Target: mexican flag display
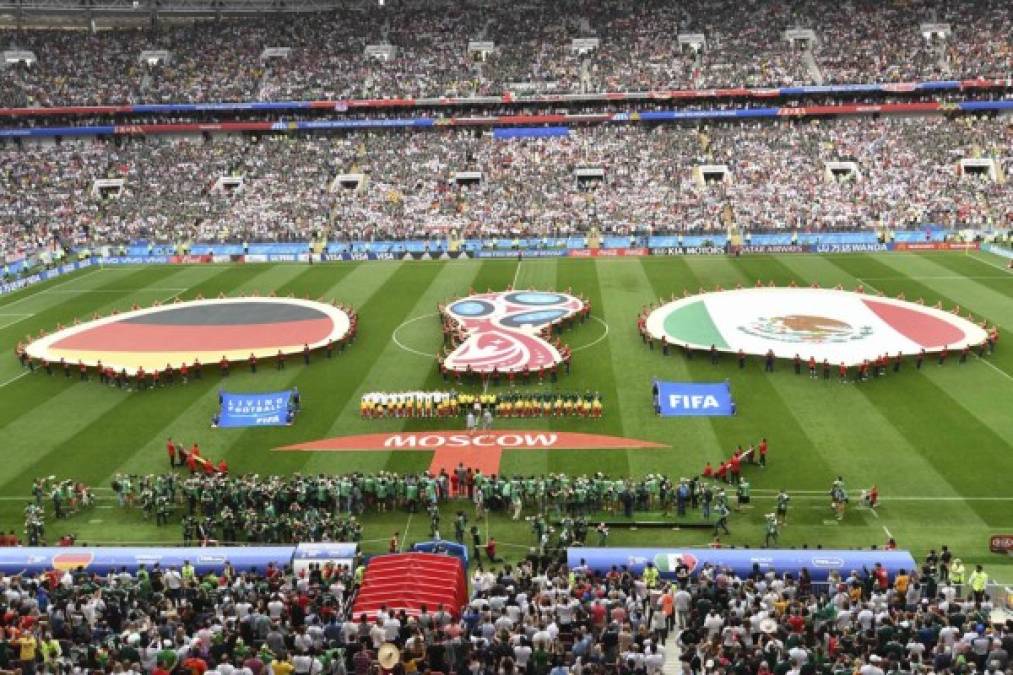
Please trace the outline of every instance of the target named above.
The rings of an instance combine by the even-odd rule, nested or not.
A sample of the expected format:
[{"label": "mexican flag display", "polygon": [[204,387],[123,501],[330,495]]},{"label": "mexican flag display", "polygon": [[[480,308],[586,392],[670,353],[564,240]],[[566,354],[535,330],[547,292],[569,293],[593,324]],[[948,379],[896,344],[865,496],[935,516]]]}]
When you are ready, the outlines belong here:
[{"label": "mexican flag display", "polygon": [[852,365],[887,354],[912,354],[981,345],[987,338],[986,331],[970,321],[945,311],[909,302],[846,291],[805,288],[752,288],[706,293],[673,301],[651,312],[646,321],[647,332],[654,339],[700,350],[715,348],[719,351],[763,355],[771,351],[779,358],[811,358]]}]

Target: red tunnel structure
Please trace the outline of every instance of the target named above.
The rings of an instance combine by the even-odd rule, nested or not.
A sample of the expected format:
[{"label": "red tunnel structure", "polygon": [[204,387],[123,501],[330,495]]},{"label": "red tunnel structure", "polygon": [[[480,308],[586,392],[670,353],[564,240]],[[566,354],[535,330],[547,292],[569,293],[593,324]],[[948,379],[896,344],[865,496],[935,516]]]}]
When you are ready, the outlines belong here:
[{"label": "red tunnel structure", "polygon": [[357,619],[362,613],[372,618],[383,607],[395,612],[404,609],[409,616],[417,616],[423,604],[430,612],[435,611],[440,604],[455,617],[459,617],[461,607],[467,602],[467,581],[461,561],[457,557],[426,553],[405,553],[376,556],[370,559],[359,592],[353,605],[352,616]]}]

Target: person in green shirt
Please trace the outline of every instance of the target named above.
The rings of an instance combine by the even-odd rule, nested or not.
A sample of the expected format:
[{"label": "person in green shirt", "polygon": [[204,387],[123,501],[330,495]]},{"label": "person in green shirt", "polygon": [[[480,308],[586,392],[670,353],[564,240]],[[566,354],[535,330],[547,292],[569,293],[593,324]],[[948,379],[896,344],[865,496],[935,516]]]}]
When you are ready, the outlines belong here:
[{"label": "person in green shirt", "polygon": [[790,497],[783,489],[778,492],[777,499],[776,513],[778,524],[783,526],[786,522],[786,516],[790,499]]},{"label": "person in green shirt", "polygon": [[765,515],[765,547],[770,548],[772,544],[776,544],[779,536],[777,517],[773,512]]},{"label": "person in green shirt", "polygon": [[751,498],[751,486],[747,479],[741,478],[736,488],[736,495],[737,499],[736,508],[736,512],[741,512],[744,505],[749,505]]}]

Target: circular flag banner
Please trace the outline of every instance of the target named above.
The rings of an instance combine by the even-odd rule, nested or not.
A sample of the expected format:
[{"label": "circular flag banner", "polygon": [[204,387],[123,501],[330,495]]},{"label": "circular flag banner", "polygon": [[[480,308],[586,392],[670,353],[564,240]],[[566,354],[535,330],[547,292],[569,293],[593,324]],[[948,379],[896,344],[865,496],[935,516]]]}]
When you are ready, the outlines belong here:
[{"label": "circular flag banner", "polygon": [[987,339],[986,331],[970,321],[944,311],[904,301],[840,290],[804,288],[749,288],[705,293],[680,299],[663,305],[649,314],[646,321],[646,331],[655,340],[667,340],[670,344],[704,350],[716,349],[725,352],[764,355],[771,351],[779,358],[801,357],[853,365],[887,354],[916,354],[923,350],[930,352],[980,345]]},{"label": "circular flag banner", "polygon": [[101,318],[63,329],[32,342],[25,348],[29,357],[55,363],[63,359],[68,363],[95,366],[99,363],[117,370],[125,369],[132,374],[142,367],[147,371],[195,363],[195,358],[205,364],[248,359],[251,354],[259,358],[302,352],[306,345],[311,349],[323,347],[329,342],[337,343],[350,331],[350,317],[342,309],[320,302],[286,298],[257,297],[196,300],[136,310]]}]

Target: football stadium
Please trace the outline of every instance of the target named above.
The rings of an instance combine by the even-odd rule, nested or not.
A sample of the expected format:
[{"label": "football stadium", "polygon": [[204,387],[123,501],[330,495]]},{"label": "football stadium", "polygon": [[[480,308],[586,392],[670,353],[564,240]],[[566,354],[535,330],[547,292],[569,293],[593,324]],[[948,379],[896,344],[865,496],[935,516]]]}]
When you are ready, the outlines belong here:
[{"label": "football stadium", "polygon": [[0,673],[172,675],[872,675],[1013,673],[1013,354],[1003,338],[1013,325],[1013,7],[1000,1],[872,1],[416,2],[412,0],[0,0],[0,342]]}]

